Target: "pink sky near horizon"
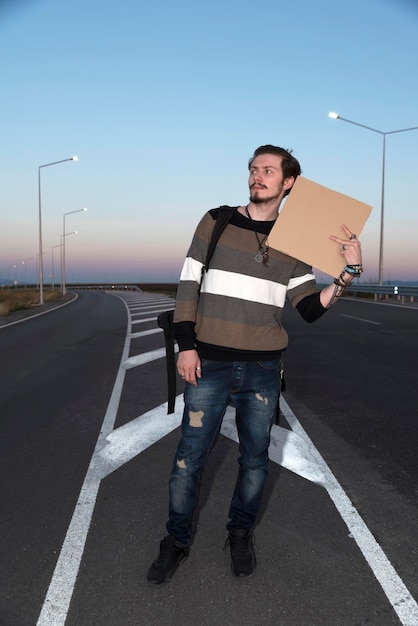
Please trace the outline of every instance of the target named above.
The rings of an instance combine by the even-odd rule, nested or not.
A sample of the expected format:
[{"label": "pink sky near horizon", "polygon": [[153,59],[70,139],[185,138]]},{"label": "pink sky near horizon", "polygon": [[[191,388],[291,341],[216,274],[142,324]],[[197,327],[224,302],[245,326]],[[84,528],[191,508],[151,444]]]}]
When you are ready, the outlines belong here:
[{"label": "pink sky near horizon", "polygon": [[[81,228],[79,234],[66,238],[66,272],[67,282],[79,283],[98,282],[108,283],[115,282],[177,282],[188,246],[183,244],[167,247],[163,251],[150,245],[144,246],[139,241],[136,250],[133,245],[124,249],[122,242],[114,242],[105,247],[97,243],[93,246],[84,240]],[[404,281],[418,281],[418,271],[415,266],[411,266],[408,251],[388,246],[384,267],[383,282]],[[60,282],[60,250],[59,245],[53,249],[45,249],[44,260],[44,281],[46,285],[51,282],[52,262],[52,255],[54,255],[54,283]],[[361,282],[377,282],[378,272],[378,245],[373,248],[369,247],[365,253],[364,264],[367,269],[361,278]],[[13,281],[17,272],[18,284],[24,283],[25,265],[20,261],[6,267],[7,260],[0,250],[1,281],[8,277]],[[26,277],[29,282],[37,283],[39,271],[36,252],[32,257],[21,257],[27,259],[26,266]],[[325,282],[331,278],[321,272],[315,271],[319,282]]]}]

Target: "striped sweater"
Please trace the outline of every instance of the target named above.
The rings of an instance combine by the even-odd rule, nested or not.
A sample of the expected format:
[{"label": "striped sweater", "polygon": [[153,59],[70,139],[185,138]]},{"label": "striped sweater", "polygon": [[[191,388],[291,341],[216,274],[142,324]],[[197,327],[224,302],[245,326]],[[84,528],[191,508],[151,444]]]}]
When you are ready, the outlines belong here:
[{"label": "striped sweater", "polygon": [[[201,275],[218,210],[214,209],[204,215],[197,227],[183,266],[177,292],[174,319],[174,331],[180,350],[197,349],[200,357],[217,360],[237,360],[250,361],[277,358],[288,343],[287,334],[281,323],[286,296],[295,307],[304,298],[318,292],[311,266],[270,248],[268,266],[255,261],[259,246],[251,221],[236,211],[219,239],[207,272]],[[275,221],[254,221],[260,242],[270,231]]]}]

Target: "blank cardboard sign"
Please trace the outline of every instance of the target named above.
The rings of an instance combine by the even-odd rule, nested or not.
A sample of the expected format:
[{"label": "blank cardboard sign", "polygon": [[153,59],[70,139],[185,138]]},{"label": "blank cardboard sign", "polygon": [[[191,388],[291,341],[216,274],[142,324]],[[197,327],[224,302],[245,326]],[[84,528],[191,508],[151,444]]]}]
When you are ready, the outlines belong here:
[{"label": "blank cardboard sign", "polygon": [[341,224],[345,224],[358,238],[370,214],[372,207],[366,204],[316,183],[303,177],[298,177],[289,196],[288,196],[268,237],[269,245],[273,248],[302,261],[334,277],[339,276],[345,264],[344,258],[340,253],[339,245],[330,239],[330,235],[335,235],[347,239]]}]

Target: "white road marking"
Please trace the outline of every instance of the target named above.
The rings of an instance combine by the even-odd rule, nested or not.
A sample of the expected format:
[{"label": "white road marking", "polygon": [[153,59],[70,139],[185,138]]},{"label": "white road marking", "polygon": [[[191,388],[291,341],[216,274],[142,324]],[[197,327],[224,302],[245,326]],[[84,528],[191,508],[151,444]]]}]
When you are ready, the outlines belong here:
[{"label": "white road marking", "polygon": [[382,588],[403,626],[418,626],[418,605],[365,523],[319,452],[286,402],[281,398],[281,409],[293,432],[304,440],[324,477],[323,486],[327,491],[337,509],[364,556],[372,571]]},{"label": "white road marking", "polygon": [[[324,476],[314,456],[311,454],[310,447],[305,440],[292,431],[274,424],[271,433],[271,442],[269,450],[269,458],[276,463],[310,481],[322,485],[324,481]],[[235,411],[231,408],[229,408],[224,418],[221,430],[222,434],[238,442],[238,435],[235,423]],[[280,401],[281,407],[284,401],[281,397]]]},{"label": "white road marking", "polygon": [[[101,480],[101,472],[97,462],[99,458],[98,453],[106,442],[106,436],[113,430],[122,391],[126,370],[120,366],[93,455],[68,529],[40,615],[37,622],[37,626],[64,626],[81,561],[87,536],[91,521]],[[122,354],[121,363],[128,357],[130,345],[130,319],[129,310],[125,302],[128,313],[128,329]]]},{"label": "white road marking", "polygon": [[167,309],[168,304],[166,304],[158,302],[154,302],[148,306],[143,306],[143,305],[135,307],[130,307],[131,314],[132,314],[136,315],[138,311],[142,311],[147,314],[147,309],[155,308],[157,306],[159,310],[163,311]]},{"label": "white road marking", "polygon": [[349,318],[364,322],[376,325],[381,325],[381,323],[374,321],[349,315],[345,314],[340,314],[340,316]]},{"label": "white road marking", "polygon": [[137,320],[132,320],[132,325],[137,324],[145,323],[148,322],[157,320],[157,319],[156,315],[155,317],[148,318]]},{"label": "white road marking", "polygon": [[[104,472],[103,477],[114,471],[132,459],[154,443],[180,426],[184,407],[183,396],[179,395],[176,399],[176,408],[173,414],[167,415],[167,402],[140,416],[109,434],[106,439],[108,444],[100,450],[99,455],[104,463],[101,467]],[[271,460],[314,483],[324,484],[324,476],[304,439],[287,429],[275,425],[272,430],[271,443],[269,454]],[[221,432],[224,436],[238,442],[238,437],[235,422],[235,411],[229,407],[223,421]]]},{"label": "white road marking", "polygon": [[[165,357],[166,353],[165,348],[161,348],[153,351],[130,357],[124,361],[122,365],[126,369],[130,369],[153,361]],[[178,347],[176,344],[175,348],[175,352],[178,352]]]},{"label": "white road marking", "polygon": [[181,425],[183,406],[182,399],[180,395],[176,402],[176,409],[173,414],[167,415],[167,402],[140,416],[114,431],[107,436],[107,445],[102,448],[99,453],[102,463],[103,478],[123,465]]},{"label": "white road marking", "polygon": [[30,317],[20,319],[0,326],[0,330],[3,328],[10,327],[11,325],[15,325],[29,320],[39,316],[44,315],[50,312],[51,312],[68,305],[78,298],[78,294],[73,294],[74,297],[70,300],[54,307],[30,316]]},{"label": "white road marking", "polygon": [[154,314],[159,314],[167,310],[168,308],[166,305],[165,307],[159,308],[156,309],[154,306],[152,310],[147,310],[142,312],[142,313],[137,312],[132,315],[134,316]]},{"label": "white road marking", "polygon": [[[183,409],[181,395],[177,398],[175,414],[167,415],[167,402],[114,431],[114,427],[128,361],[132,367],[161,357],[161,349],[141,356],[134,366],[128,357],[131,338],[131,319],[129,315],[128,331],[122,355],[121,363],[100,433],[57,563],[38,621],[36,626],[64,626],[74,588],[94,510],[97,495],[102,479],[179,426]],[[292,431],[276,426],[272,430],[272,439],[269,451],[271,460],[315,483],[325,488],[380,584],[403,626],[418,626],[418,605],[391,564],[313,443],[283,398],[281,398],[281,409]],[[233,411],[228,409],[221,431],[223,435],[238,441]]]},{"label": "white road marking", "polygon": [[134,333],[131,333],[130,336],[131,339],[138,338],[151,335],[154,334],[162,333],[163,331],[162,329],[158,328],[154,329],[151,329],[146,331],[142,331]]}]

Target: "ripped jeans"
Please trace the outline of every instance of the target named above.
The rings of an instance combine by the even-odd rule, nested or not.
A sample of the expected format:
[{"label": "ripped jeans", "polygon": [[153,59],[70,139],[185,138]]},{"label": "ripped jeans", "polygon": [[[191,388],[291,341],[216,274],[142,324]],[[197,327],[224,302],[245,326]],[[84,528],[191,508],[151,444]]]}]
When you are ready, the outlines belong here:
[{"label": "ripped jeans", "polygon": [[227,529],[252,529],[258,513],[268,469],[268,449],[270,442],[270,431],[275,419],[276,406],[280,396],[280,358],[268,361],[250,362],[227,362],[202,360],[202,375],[196,387],[186,382],[184,395],[185,405],[182,424],[182,435],[174,460],[169,483],[169,520],[166,525],[168,533],[175,536],[178,544],[186,546],[190,544],[193,512],[198,501],[201,475],[209,455],[218,437],[223,418],[229,404],[236,408],[236,422],[239,439],[239,469],[236,483],[230,506]]}]

